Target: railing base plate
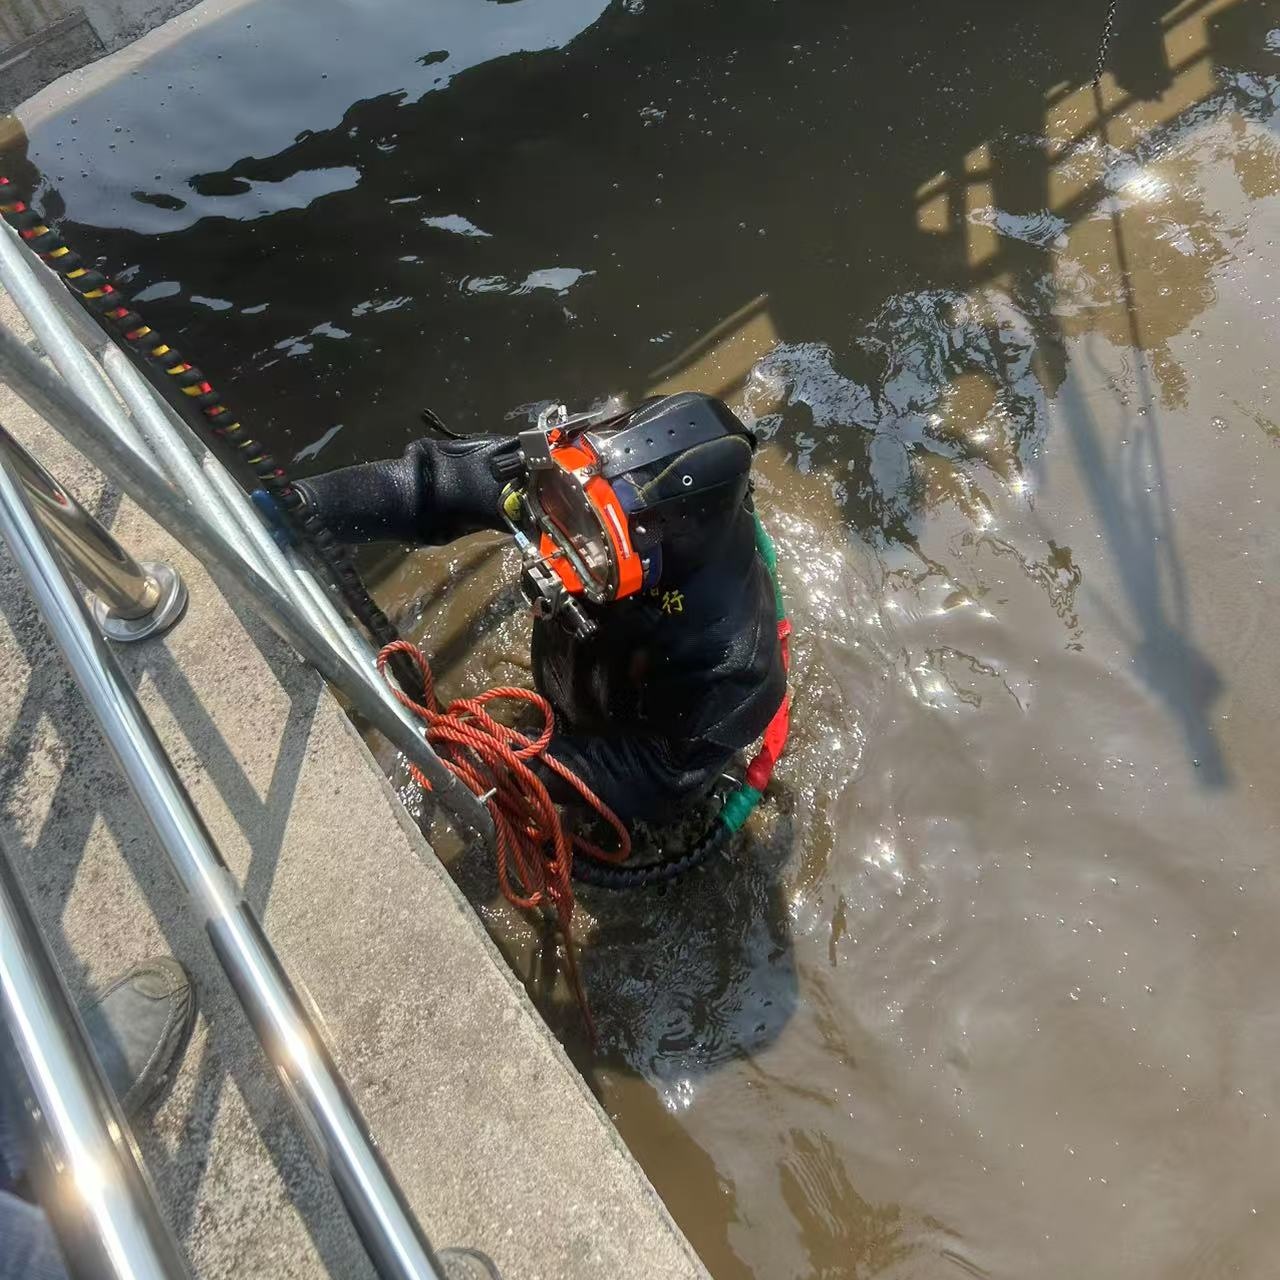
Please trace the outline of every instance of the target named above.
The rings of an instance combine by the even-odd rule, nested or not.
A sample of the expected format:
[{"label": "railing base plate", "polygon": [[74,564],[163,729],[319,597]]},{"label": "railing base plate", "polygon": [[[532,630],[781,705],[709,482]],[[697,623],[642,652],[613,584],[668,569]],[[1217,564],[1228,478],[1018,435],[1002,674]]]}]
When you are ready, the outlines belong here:
[{"label": "railing base plate", "polygon": [[144,562],[141,566],[156,583],[160,593],[158,602],[153,610],[139,618],[126,619],[112,613],[101,599],[90,593],[88,600],[95,622],[104,636],[115,642],[135,642],[161,634],[168,630],[180,620],[188,604],[188,595],[186,587],[177,571],[169,565],[158,562]]}]

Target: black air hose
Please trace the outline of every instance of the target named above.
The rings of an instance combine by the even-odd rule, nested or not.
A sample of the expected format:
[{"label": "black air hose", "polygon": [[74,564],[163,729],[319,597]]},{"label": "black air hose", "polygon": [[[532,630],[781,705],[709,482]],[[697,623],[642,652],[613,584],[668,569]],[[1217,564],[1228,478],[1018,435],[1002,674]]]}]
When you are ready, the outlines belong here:
[{"label": "black air hose", "polygon": [[726,846],[734,831],[717,817],[703,837],[693,848],[681,854],[652,863],[635,866],[627,864],[613,865],[600,862],[585,856],[575,857],[572,867],[573,878],[591,886],[613,890],[655,887],[672,883],[703,865]]}]

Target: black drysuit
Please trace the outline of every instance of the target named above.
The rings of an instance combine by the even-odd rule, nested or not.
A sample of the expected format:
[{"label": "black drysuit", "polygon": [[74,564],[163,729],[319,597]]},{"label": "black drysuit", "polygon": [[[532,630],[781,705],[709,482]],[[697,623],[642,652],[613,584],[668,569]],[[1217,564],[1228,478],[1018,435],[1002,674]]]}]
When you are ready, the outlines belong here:
[{"label": "black drysuit", "polygon": [[[557,729],[549,751],[586,782],[625,821],[669,822],[683,805],[702,797],[737,753],[761,735],[786,692],[771,579],[757,551],[744,467],[742,486],[713,524],[664,548],[663,573],[657,588],[607,606],[581,603],[598,628],[587,640],[572,636],[557,620],[534,620],[532,654],[535,685],[555,709]],[[516,447],[509,437],[488,437],[456,441],[416,440],[399,459],[348,468],[302,482],[298,486],[336,537],[350,542],[388,540],[437,545],[483,529],[505,530],[499,511],[502,485],[489,470],[492,459]]]}]

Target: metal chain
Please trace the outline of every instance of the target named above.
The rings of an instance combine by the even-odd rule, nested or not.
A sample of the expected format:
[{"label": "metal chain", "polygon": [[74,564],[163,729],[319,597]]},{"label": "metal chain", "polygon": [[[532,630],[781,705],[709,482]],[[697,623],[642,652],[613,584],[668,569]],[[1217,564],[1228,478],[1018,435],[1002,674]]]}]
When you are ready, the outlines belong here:
[{"label": "metal chain", "polygon": [[1118,4],[1118,0],[1109,0],[1092,84],[1096,87],[1100,82],[1106,62],[1113,33]]}]

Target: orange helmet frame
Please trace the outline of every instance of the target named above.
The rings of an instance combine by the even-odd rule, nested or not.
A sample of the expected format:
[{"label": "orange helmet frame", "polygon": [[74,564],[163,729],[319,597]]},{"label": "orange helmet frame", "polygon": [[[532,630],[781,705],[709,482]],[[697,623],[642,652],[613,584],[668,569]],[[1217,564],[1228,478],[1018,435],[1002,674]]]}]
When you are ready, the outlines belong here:
[{"label": "orange helmet frame", "polygon": [[[571,595],[584,596],[596,603],[611,603],[637,594],[644,587],[645,563],[633,544],[627,512],[610,481],[599,473],[601,459],[584,434],[568,435],[557,428],[547,433],[548,461],[531,472],[527,499],[540,529],[539,552]],[[590,562],[600,558],[594,553],[582,527],[589,512],[592,533],[605,540],[600,550],[610,569],[603,581]]]}]

